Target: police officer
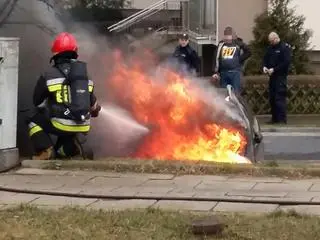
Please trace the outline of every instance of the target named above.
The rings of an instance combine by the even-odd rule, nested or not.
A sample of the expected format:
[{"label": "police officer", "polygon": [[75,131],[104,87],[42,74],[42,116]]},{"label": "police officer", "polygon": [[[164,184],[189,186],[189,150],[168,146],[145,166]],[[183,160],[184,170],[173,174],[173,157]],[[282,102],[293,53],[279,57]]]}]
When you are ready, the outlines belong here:
[{"label": "police officer", "polygon": [[185,72],[189,74],[196,75],[197,72],[199,72],[199,64],[200,60],[198,55],[196,51],[189,45],[189,38],[188,34],[184,33],[184,34],[179,35],[179,46],[177,46],[173,54],[173,57],[177,60],[180,65],[180,68],[182,68],[182,72]]},{"label": "police officer", "polygon": [[290,46],[282,41],[277,33],[271,32],[268,37],[270,45],[267,49],[263,61],[263,72],[269,75],[269,99],[271,108],[272,118],[269,123],[274,124],[280,123],[281,124],[287,124],[286,96],[287,98],[287,75],[288,75],[291,58]]},{"label": "police officer", "polygon": [[[29,134],[35,153],[32,159],[44,160],[53,159],[56,154],[60,157],[71,157],[80,154],[79,143],[75,137],[76,133],[88,133],[90,129],[90,112],[92,117],[97,117],[101,109],[93,92],[94,84],[88,77],[86,63],[77,60],[78,56],[77,52],[78,48],[76,40],[70,33],[63,32],[57,35],[54,41],[51,49],[53,56],[50,61],[54,64],[39,77],[34,90],[33,99],[34,104],[39,111],[28,120]],[[70,110],[65,103],[70,103],[69,98],[71,93],[70,84],[66,84],[66,78],[72,78],[74,83],[78,84],[77,79],[84,80],[84,84],[82,88],[77,90],[77,94],[71,94],[75,96],[83,94],[83,99],[78,99],[78,103],[83,103],[83,106],[77,106],[78,109],[88,109],[89,116],[82,121],[76,120],[70,114]],[[49,134],[52,134],[58,137],[56,145],[52,144]]]},{"label": "police officer", "polygon": [[214,81],[220,80],[220,86],[224,88],[228,85],[231,85],[238,94],[241,86],[240,83],[242,68],[245,62],[251,55],[250,49],[248,47],[243,41],[243,40],[237,37],[235,33],[231,27],[226,27],[224,31],[224,40],[220,41],[217,47],[214,64],[215,64],[213,77]]}]

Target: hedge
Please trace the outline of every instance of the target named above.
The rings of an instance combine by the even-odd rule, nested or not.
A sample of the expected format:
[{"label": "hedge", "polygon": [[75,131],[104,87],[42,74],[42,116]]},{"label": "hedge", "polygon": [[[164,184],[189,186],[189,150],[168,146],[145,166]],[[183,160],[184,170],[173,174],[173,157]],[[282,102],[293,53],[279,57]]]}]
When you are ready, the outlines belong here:
[{"label": "hedge", "polygon": [[[288,106],[288,114],[320,114],[320,75],[292,75],[288,77],[288,96],[287,100]],[[269,96],[268,85],[268,77],[264,76],[244,76],[242,82],[243,90],[242,94],[252,108],[255,114],[270,114]]]}]

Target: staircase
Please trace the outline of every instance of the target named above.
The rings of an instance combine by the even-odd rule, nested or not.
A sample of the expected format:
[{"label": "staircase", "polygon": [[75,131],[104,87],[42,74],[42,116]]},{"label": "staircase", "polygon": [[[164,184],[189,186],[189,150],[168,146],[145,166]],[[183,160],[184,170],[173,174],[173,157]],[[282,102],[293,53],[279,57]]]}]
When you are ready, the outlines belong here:
[{"label": "staircase", "polygon": [[143,20],[147,20],[156,15],[161,18],[162,26],[152,26],[152,28],[157,27],[156,31],[161,28],[163,31],[166,26],[166,30],[173,27],[180,28],[182,27],[180,21],[174,22],[174,19],[170,19],[168,12],[171,10],[181,11],[181,2],[185,2],[189,0],[159,0],[159,1],[151,5],[146,8],[141,10],[122,20],[117,23],[112,25],[107,28],[110,32],[121,32],[125,30],[129,30],[135,27],[139,24],[143,23]]},{"label": "staircase", "polygon": [[[158,35],[175,36],[183,31],[183,32],[188,31],[190,37],[193,42],[200,45],[205,44],[216,44],[217,19],[218,0],[160,0],[139,11],[113,25],[106,28],[111,32],[118,33],[124,32],[129,34],[133,34],[133,31],[137,29],[142,29],[142,36],[152,31]],[[178,13],[172,18],[172,14],[174,10]],[[149,20],[153,19],[158,19],[158,23]]]},{"label": "staircase", "polygon": [[[211,46],[216,43],[217,21],[218,0],[160,0],[155,3],[108,27],[109,32],[117,35],[119,40],[125,42],[125,46],[128,47],[129,53],[133,52],[141,47],[150,49],[157,54],[160,59],[164,59],[172,53],[176,44],[178,34],[182,32],[188,32],[191,41],[191,45],[195,48],[199,56],[203,58],[203,45]],[[211,62],[206,59],[203,62]],[[210,63],[210,70],[212,64]]]},{"label": "staircase", "polygon": [[140,47],[148,48],[155,51],[170,42],[176,39],[177,34],[186,29],[182,27],[181,14],[181,1],[185,2],[189,0],[160,0],[122,20],[112,25],[107,27],[108,31],[117,35],[121,35],[122,41],[125,37],[130,52]]}]

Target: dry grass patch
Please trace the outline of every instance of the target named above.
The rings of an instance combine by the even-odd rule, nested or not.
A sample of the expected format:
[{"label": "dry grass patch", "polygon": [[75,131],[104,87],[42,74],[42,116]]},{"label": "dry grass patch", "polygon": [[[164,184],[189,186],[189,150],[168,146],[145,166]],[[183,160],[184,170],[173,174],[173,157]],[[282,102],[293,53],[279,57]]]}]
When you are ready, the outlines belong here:
[{"label": "dry grass patch", "polygon": [[239,164],[221,164],[210,162],[200,161],[196,162],[186,161],[181,161],[163,160],[159,161],[155,160],[144,160],[121,158],[107,158],[107,159],[96,161],[84,161],[80,160],[62,161],[49,161],[37,162],[31,161],[32,164],[25,163],[24,167],[35,167],[45,169],[68,170],[100,171],[123,172],[148,173],[170,174],[179,175],[191,174],[192,175],[236,175],[260,177],[278,177],[298,179],[303,178],[311,178],[320,177],[320,165],[298,164],[279,164],[273,161],[265,163],[249,165]]},{"label": "dry grass patch", "polygon": [[189,225],[191,221],[200,217],[201,215],[187,212],[183,213],[162,211],[158,210],[138,210],[115,212],[98,211],[73,208],[66,208],[58,210],[39,209],[32,207],[21,206],[17,208],[4,210],[0,211],[0,239],[4,240],[19,239],[46,240],[58,239],[71,240],[91,239],[100,240],[122,240],[132,239],[147,240],[151,239],[158,240],[176,239],[177,240],[215,239],[224,240],[256,240],[260,239],[269,240],[309,240],[320,239],[320,218],[300,215],[293,212],[285,214],[281,212],[267,215],[219,215],[220,219],[228,225],[220,236],[209,236],[200,238],[192,234]]}]

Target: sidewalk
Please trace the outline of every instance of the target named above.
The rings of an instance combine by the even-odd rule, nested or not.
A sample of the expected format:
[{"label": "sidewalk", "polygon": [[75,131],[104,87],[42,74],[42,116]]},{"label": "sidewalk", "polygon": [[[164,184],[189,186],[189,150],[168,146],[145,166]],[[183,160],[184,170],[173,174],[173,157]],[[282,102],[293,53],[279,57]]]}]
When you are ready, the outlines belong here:
[{"label": "sidewalk", "polygon": [[[288,125],[301,126],[316,125],[320,126],[320,114],[290,114],[286,117],[288,118]],[[257,115],[256,117],[261,124],[265,124],[269,121],[271,120],[271,115]]]},{"label": "sidewalk", "polygon": [[[0,207],[4,208],[19,204],[33,204],[43,207],[55,208],[67,205],[73,205],[97,209],[120,210],[131,208],[157,208],[171,210],[211,211],[216,212],[251,212],[262,213],[283,210],[293,209],[301,213],[320,215],[320,179],[296,180],[289,180],[278,178],[248,178],[221,176],[194,176],[188,175],[180,176],[153,174],[144,174],[93,172],[83,172],[44,170],[25,168],[12,173],[0,175]],[[33,194],[21,193],[26,190]],[[6,189],[17,192],[2,191]]]},{"label": "sidewalk", "polygon": [[256,117],[259,122],[263,132],[312,132],[317,131],[315,132],[320,132],[320,115],[316,114],[298,114],[296,115],[288,115],[288,123],[285,125],[271,125],[267,123],[271,120],[271,115],[257,115]]}]

